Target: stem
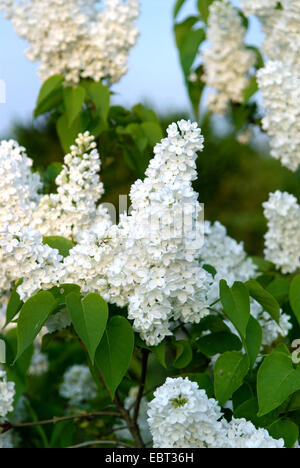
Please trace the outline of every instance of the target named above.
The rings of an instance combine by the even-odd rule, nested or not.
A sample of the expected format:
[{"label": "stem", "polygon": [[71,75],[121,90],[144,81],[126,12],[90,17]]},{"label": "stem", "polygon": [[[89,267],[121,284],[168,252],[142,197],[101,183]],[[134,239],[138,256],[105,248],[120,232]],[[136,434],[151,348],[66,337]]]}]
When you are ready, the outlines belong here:
[{"label": "stem", "polygon": [[139,413],[141,402],[143,395],[145,387],[146,378],[147,366],[149,354],[149,350],[145,349],[142,349],[142,369],[140,382],[138,394],[137,399],[134,406],[134,413],[133,420],[134,424],[137,424],[137,421]]},{"label": "stem", "polygon": [[121,402],[117,393],[116,393],[114,401],[122,416],[125,421],[132,436],[135,442],[137,448],[144,448],[144,444],[142,440],[138,426],[136,422],[131,418],[129,413],[123,406]]},{"label": "stem", "polygon": [[91,419],[95,418],[99,416],[112,416],[119,417],[122,415],[117,412],[95,412],[91,413],[82,413],[74,415],[60,417],[56,417],[52,419],[39,421],[35,421],[24,423],[14,423],[6,422],[0,425],[5,432],[13,428],[21,428],[32,427],[36,426],[52,424],[56,424],[60,422],[76,419]]},{"label": "stem", "polygon": [[[129,430],[136,444],[137,448],[144,448],[144,444],[141,438],[139,429],[137,423],[134,423],[134,422],[130,416],[129,411],[126,410],[122,404],[118,395],[116,391],[116,393],[114,399],[114,403],[118,409],[122,418],[126,423]],[[110,392],[107,386],[104,377],[99,371],[99,375],[108,394],[110,396]]]},{"label": "stem", "polygon": [[87,447],[95,445],[115,445],[124,447],[129,448],[133,448],[132,445],[130,445],[120,441],[112,441],[106,440],[108,441],[102,440],[94,440],[96,441],[91,441],[85,442],[72,446],[67,447],[67,448],[72,449]]}]

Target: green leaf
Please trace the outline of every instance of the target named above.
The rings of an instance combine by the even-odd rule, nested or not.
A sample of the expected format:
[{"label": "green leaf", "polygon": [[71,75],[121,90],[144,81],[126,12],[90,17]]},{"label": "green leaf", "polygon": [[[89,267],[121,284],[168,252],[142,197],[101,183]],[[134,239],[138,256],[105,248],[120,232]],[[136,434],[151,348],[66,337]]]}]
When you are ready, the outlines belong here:
[{"label": "green leaf", "polygon": [[229,332],[220,332],[216,333],[213,333],[200,338],[196,342],[198,349],[204,354],[208,356],[214,356],[217,354],[221,354],[225,352],[234,350],[238,351],[242,349],[242,344],[239,338],[235,335]]},{"label": "green leaf", "polygon": [[245,342],[245,348],[249,358],[251,368],[254,365],[262,344],[262,329],[258,321],[251,315],[247,326]]},{"label": "green leaf", "polygon": [[259,90],[256,77],[255,75],[253,78],[252,76],[249,86],[244,90],[243,95],[243,103],[246,104],[247,104],[251,97]]},{"label": "green leaf", "polygon": [[50,315],[55,309],[57,305],[57,302],[51,293],[47,291],[40,291],[24,303],[21,309],[18,321],[17,329],[18,345],[17,355],[15,361],[18,360],[25,350],[31,345]]},{"label": "green leaf", "polygon": [[174,343],[176,351],[176,356],[173,364],[175,368],[179,368],[180,369],[184,368],[188,366],[192,360],[193,354],[192,349],[188,341],[184,340],[179,340]]},{"label": "green leaf", "polygon": [[155,111],[152,110],[147,108],[141,104],[137,104],[132,108],[133,112],[137,115],[140,120],[144,122],[150,122],[158,124],[160,124],[159,118],[158,117]]},{"label": "green leaf", "polygon": [[199,120],[199,108],[202,95],[203,92],[205,87],[205,83],[203,80],[204,69],[203,65],[201,65],[194,71],[198,77],[197,81],[194,82],[188,79],[190,77],[186,77],[186,83],[190,100],[192,104],[194,114],[196,119]]},{"label": "green leaf", "polygon": [[110,93],[109,89],[100,82],[94,82],[89,85],[88,90],[88,96],[93,103],[96,109],[97,114],[101,121],[105,123],[107,122],[110,104]]},{"label": "green leaf", "polygon": [[205,40],[205,31],[202,29],[195,29],[197,30],[191,29],[185,36],[179,51],[180,53],[181,64],[185,77],[188,77],[191,68],[199,51],[200,44]]},{"label": "green leaf", "polygon": [[197,339],[203,331],[209,330],[214,333],[225,332],[230,332],[230,331],[229,327],[225,324],[221,317],[214,315],[211,315],[204,317],[200,322],[192,327],[191,332],[192,337],[196,338]]},{"label": "green leaf", "polygon": [[270,314],[271,317],[279,324],[280,318],[280,306],[274,297],[260,285],[257,281],[253,280],[246,281],[246,285],[252,298],[253,298],[262,305],[263,309]]},{"label": "green leaf", "polygon": [[72,126],[70,128],[69,125],[67,114],[63,114],[57,121],[56,125],[59,138],[63,148],[66,153],[70,152],[69,151],[71,146],[75,144],[75,141],[79,133],[84,133],[87,127],[82,114],[80,114],[78,118],[74,121]]},{"label": "green leaf", "polygon": [[22,279],[17,282],[12,291],[10,297],[7,307],[6,314],[6,318],[5,327],[13,320],[20,310],[23,304],[23,302],[20,298],[19,294],[17,293],[17,289],[20,284],[22,284]]},{"label": "green leaf", "polygon": [[51,110],[55,108],[62,100],[63,95],[62,94],[62,83],[64,80],[63,76],[59,75],[54,75],[44,82],[42,86],[37,100],[36,107],[34,113],[35,118],[42,114]]},{"label": "green leaf", "polygon": [[66,238],[58,236],[47,236],[43,238],[43,243],[49,245],[52,249],[56,249],[60,252],[58,253],[64,257],[68,257],[70,251],[75,245],[73,242]]},{"label": "green leaf", "polygon": [[216,398],[222,406],[230,399],[232,395],[243,383],[244,377],[246,376],[249,369],[249,361],[247,356],[237,351],[229,351],[220,356],[215,364],[214,373],[214,378],[215,380],[214,385]]},{"label": "green leaf", "polygon": [[246,338],[246,333],[247,327],[250,317],[250,303],[249,294],[247,289],[243,283],[239,282],[235,282],[232,288],[229,288],[225,280],[220,280],[220,298],[226,315],[233,324],[239,333],[243,340]]},{"label": "green leaf", "polygon": [[174,8],[174,12],[173,15],[175,19],[178,15],[182,7],[185,2],[185,0],[177,0]]},{"label": "green leaf", "polygon": [[209,7],[213,2],[215,0],[198,0],[197,3],[198,9],[201,15],[202,20],[206,23],[207,23],[209,15]]},{"label": "green leaf", "polygon": [[295,316],[296,316],[298,322],[300,325],[300,275],[296,275],[293,279],[290,286],[289,296],[291,307]]},{"label": "green leaf", "polygon": [[214,390],[212,382],[210,378],[207,374],[203,373],[195,373],[193,374],[187,374],[190,380],[197,383],[199,387],[199,389],[203,389],[205,390],[208,397],[209,398],[213,397],[214,393]]},{"label": "green leaf", "polygon": [[161,141],[163,137],[163,133],[160,125],[156,123],[152,122],[144,122],[141,124],[141,128],[144,134],[147,139],[150,146],[154,146],[159,142]]},{"label": "green leaf", "polygon": [[148,142],[148,140],[140,124],[132,123],[126,127],[126,133],[127,133],[132,136],[133,140],[140,152],[142,152],[146,149]]},{"label": "green leaf", "polygon": [[6,347],[6,361],[5,368],[7,375],[7,380],[15,383],[16,394],[15,399],[15,404],[25,391],[27,384],[27,373],[30,366],[34,350],[34,346],[30,345],[18,360],[15,364],[14,361],[17,351],[17,328],[13,328],[8,331],[5,336],[0,337],[5,341]]},{"label": "green leaf", "polygon": [[121,316],[114,316],[110,320],[100,344],[96,352],[95,361],[104,378],[112,399],[113,399],[116,390],[126,373],[131,361],[134,347],[134,334],[131,326],[127,319]]},{"label": "green leaf", "polygon": [[153,353],[156,357],[160,363],[164,368],[167,368],[166,361],[166,356],[165,358],[166,350],[166,346],[165,341],[162,341],[158,346],[149,348]]},{"label": "green leaf", "polygon": [[80,292],[80,288],[78,285],[66,283],[67,284],[62,284],[58,287],[59,286],[52,287],[49,291],[54,297],[57,301],[58,305],[66,305],[66,296],[73,292],[79,294]]},{"label": "green leaf", "polygon": [[164,368],[167,368],[166,359],[166,355],[165,357],[166,351],[166,343],[167,342],[163,341],[158,345],[154,347],[146,345],[146,343],[141,339],[139,335],[135,334],[135,345],[141,348],[146,349],[153,353]]},{"label": "green leaf", "polygon": [[279,419],[269,426],[267,429],[272,438],[278,439],[283,438],[285,443],[285,448],[293,448],[294,444],[295,444],[299,437],[299,429],[297,425],[290,419],[286,418],[281,418],[283,419]]},{"label": "green leaf", "polygon": [[284,278],[277,278],[267,285],[266,289],[279,303],[283,303],[287,298],[289,294],[290,284],[288,280]]},{"label": "green leaf", "polygon": [[300,369],[299,367],[295,370],[290,356],[275,350],[268,356],[264,360],[258,371],[257,380],[257,389],[259,405],[259,416],[262,416],[279,407],[282,403],[286,401],[288,397],[300,389]]},{"label": "green leaf", "polygon": [[73,292],[66,296],[66,302],[67,308],[71,316],[73,325],[77,334],[85,345],[92,363],[94,363],[95,353],[98,346],[103,336],[106,326],[108,318],[108,305],[100,295],[93,293],[88,294],[82,301],[80,294]]},{"label": "green leaf", "polygon": [[300,390],[296,392],[295,392],[290,401],[289,405],[287,409],[288,412],[291,412],[300,410]]},{"label": "green leaf", "polygon": [[257,428],[262,427],[266,427],[276,421],[278,417],[278,412],[274,411],[262,417],[257,417],[258,409],[258,403],[257,398],[253,396],[249,399],[245,401],[237,407],[235,408],[234,413],[234,418],[244,418],[248,421],[251,421]]},{"label": "green leaf", "polygon": [[193,27],[199,20],[200,19],[196,16],[190,16],[182,22],[175,25],[174,28],[176,42],[178,49],[182,49],[181,48],[184,42],[184,38]]},{"label": "green leaf", "polygon": [[70,128],[80,113],[85,100],[86,92],[84,88],[80,86],[74,87],[66,87],[63,91],[64,101],[68,123]]},{"label": "green leaf", "polygon": [[251,258],[253,262],[257,267],[260,272],[265,273],[266,273],[275,269],[275,265],[272,263],[260,257],[255,256],[251,257]]}]

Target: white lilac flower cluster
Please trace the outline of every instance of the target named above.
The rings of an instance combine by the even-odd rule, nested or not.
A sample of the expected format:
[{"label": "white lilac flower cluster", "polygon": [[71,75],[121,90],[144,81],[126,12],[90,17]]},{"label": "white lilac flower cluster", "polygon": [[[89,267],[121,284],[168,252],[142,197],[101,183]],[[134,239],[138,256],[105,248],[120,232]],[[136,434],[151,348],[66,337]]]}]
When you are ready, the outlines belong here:
[{"label": "white lilac flower cluster", "polygon": [[233,418],[229,423],[223,419],[224,429],[224,434],[221,439],[220,448],[237,448],[252,449],[250,448],[259,449],[267,449],[284,448],[284,443],[283,439],[277,440],[271,437],[266,429],[262,428],[257,429],[251,422],[245,420],[244,418],[238,419]]},{"label": "white lilac flower cluster", "polygon": [[65,372],[63,377],[63,381],[60,387],[59,393],[63,397],[69,400],[70,404],[75,406],[84,402],[89,401],[93,399],[97,396],[97,390],[96,385],[91,375],[90,371],[88,367],[84,365],[74,365]]},{"label": "white lilac flower cluster", "polygon": [[[23,214],[17,224],[13,220],[2,225],[0,231],[0,253],[2,261],[2,295],[8,292],[12,281],[24,278],[18,289],[21,298],[25,300],[42,288],[46,289],[62,283],[74,283],[80,285],[84,293],[94,291],[99,293],[108,301],[123,306],[128,305],[130,319],[134,320],[134,327],[150,345],[156,345],[166,336],[171,334],[170,321],[179,319],[186,323],[199,322],[201,318],[208,314],[206,295],[206,289],[209,275],[200,265],[198,259],[202,248],[204,227],[203,210],[191,185],[197,176],[196,167],[197,151],[203,150],[203,137],[196,123],[181,121],[168,127],[168,137],[155,147],[155,155],[146,172],[145,181],[136,181],[131,190],[132,209],[130,215],[122,215],[119,225],[113,225],[106,210],[97,203],[104,190],[98,175],[100,160],[93,139],[88,133],[79,136],[69,155],[65,156],[65,167],[57,179],[57,194],[36,197],[28,209],[23,209],[20,200],[13,200],[12,211],[19,211]],[[78,242],[65,259],[56,250],[43,243],[43,235],[62,235]],[[66,317],[64,313],[61,318],[48,325],[54,329],[63,321],[66,327]],[[12,183],[22,190],[22,182],[12,176]],[[15,155],[9,148],[3,154],[4,159]],[[11,165],[7,165],[8,180],[11,176]],[[34,178],[36,187],[40,187]],[[26,163],[28,158],[23,154]]]},{"label": "white lilac flower cluster", "polygon": [[90,78],[97,82],[105,78],[110,83],[118,82],[127,70],[127,63],[130,50],[136,43],[138,32],[135,26],[135,22],[139,14],[139,0],[106,0],[104,4],[98,0],[0,0],[0,9],[4,10],[7,18],[10,18],[18,35],[29,43],[30,47],[26,54],[30,61],[40,61],[39,76],[43,81],[52,75],[62,74],[67,82],[76,84],[83,78]]},{"label": "white lilac flower cluster", "polygon": [[0,368],[0,423],[5,418],[7,414],[13,410],[13,404],[15,393],[15,384],[12,382],[7,381],[6,372]]},{"label": "white lilac flower cluster", "polygon": [[249,84],[249,70],[254,66],[256,59],[254,52],[246,48],[244,42],[246,31],[242,23],[242,20],[237,10],[232,6],[230,2],[214,1],[210,7],[210,13],[208,23],[207,38],[210,45],[202,54],[204,66],[204,80],[208,86],[215,90],[209,96],[208,106],[212,111],[220,114],[224,114],[230,101],[237,103],[243,102],[243,93]]},{"label": "white lilac flower cluster", "polygon": [[31,364],[28,371],[30,375],[39,376],[40,376],[48,372],[49,368],[48,356],[40,351],[40,346],[36,346],[34,352],[31,362]]},{"label": "white lilac flower cluster", "polygon": [[[200,261],[201,265],[212,266],[216,271],[215,275],[207,277],[209,281],[208,288],[208,301],[210,305],[215,303],[219,299],[219,284],[221,279],[226,279],[227,283],[231,288],[236,281],[245,282],[250,279],[254,279],[257,274],[257,268],[252,259],[248,257],[244,249],[243,243],[239,243],[228,235],[225,227],[219,222],[212,223],[205,221],[205,242],[200,257]],[[263,333],[262,346],[271,345],[279,336],[286,337],[292,326],[288,315],[282,312],[280,316],[280,323],[278,324],[263,310],[262,306],[255,301],[251,299],[251,315],[258,320],[262,328]],[[225,321],[233,333],[237,333],[231,322]],[[221,305],[215,304],[214,308],[218,309]]]},{"label": "white lilac flower cluster", "polygon": [[270,346],[280,337],[287,337],[289,332],[292,328],[292,324],[290,320],[290,316],[280,310],[280,314],[279,323],[275,322],[267,312],[263,308],[260,304],[255,301],[256,300],[251,299],[251,315],[258,321],[261,326],[262,330],[262,346]]},{"label": "white lilac flower cluster", "polygon": [[62,261],[63,257],[59,254],[58,250],[50,248],[47,244],[43,244],[43,237],[36,231],[30,228],[13,224],[0,231],[0,248],[2,260],[1,266],[2,268],[2,273],[8,280],[13,281],[23,278],[23,282],[18,288],[18,292],[22,300],[28,298],[41,289],[49,289],[63,277]]},{"label": "white lilac flower cluster", "polygon": [[263,204],[265,216],[268,222],[268,230],[265,236],[265,253],[266,259],[272,262],[285,273],[294,273],[300,266],[300,231],[299,227],[300,211],[300,207],[295,197],[285,192],[276,191],[275,193],[270,194],[269,200]]},{"label": "white lilac flower cluster", "polygon": [[103,222],[106,217],[108,221],[108,215],[101,205],[97,208],[97,203],[104,192],[103,184],[99,179],[99,172],[101,167],[99,155],[94,138],[87,132],[78,136],[75,145],[71,146],[70,153],[65,156],[63,169],[56,179],[57,189],[57,193],[43,196],[40,200],[36,209],[32,213],[31,226],[43,235],[47,236],[56,235],[74,239],[79,232],[88,230],[96,221]]},{"label": "white lilac flower cluster", "polygon": [[278,3],[279,3],[278,0],[241,0],[241,7],[245,13],[245,14],[250,15],[256,15],[260,17],[264,17],[266,15],[270,14],[271,11],[275,9]]},{"label": "white lilac flower cluster", "polygon": [[252,259],[248,257],[244,249],[243,242],[239,243],[234,239],[228,236],[226,228],[219,222],[211,223],[205,220],[205,239],[203,247],[200,254],[200,264],[211,266],[217,271],[214,277],[209,277],[208,301],[212,305],[219,297],[219,286],[220,280],[225,279],[230,287],[233,286],[234,281],[239,281],[244,282],[255,277],[257,268]]},{"label": "white lilac flower cluster", "polygon": [[282,164],[293,171],[297,170],[300,163],[300,78],[300,74],[296,75],[286,63],[277,60],[268,62],[265,67],[258,71],[257,76],[259,87],[262,92],[264,106],[266,110],[266,114],[262,122],[263,127],[271,138],[271,155],[275,158],[280,160]]},{"label": "white lilac flower cluster", "polygon": [[243,419],[234,419],[229,423],[222,417],[222,413],[217,401],[213,398],[209,399],[204,390],[200,390],[197,383],[190,381],[187,377],[184,379],[180,377],[173,379],[168,377],[165,383],[155,391],[153,400],[149,403],[148,416],[148,421],[153,438],[155,448],[279,448],[283,448],[284,444],[283,439],[277,440],[273,439],[265,429],[256,429],[253,424]]},{"label": "white lilac flower cluster", "polygon": [[271,138],[271,155],[280,160],[283,165],[294,171],[298,168],[300,161],[300,140],[299,136],[300,124],[300,116],[299,112],[300,100],[299,82],[300,78],[300,60],[299,56],[300,38],[300,4],[298,0],[284,0],[280,1],[281,8],[277,7],[279,2],[273,1],[264,2],[245,0],[241,2],[246,14],[255,14],[260,18],[265,35],[263,50],[268,59],[267,64],[257,74],[259,88],[262,92],[266,114],[263,120],[263,128]]},{"label": "white lilac flower cluster", "polygon": [[103,185],[100,181],[98,173],[100,169],[100,160],[93,137],[86,133],[76,138],[76,145],[72,146],[70,154],[66,155],[63,169],[56,180],[58,188],[56,194],[42,196],[38,193],[42,187],[39,176],[30,172],[32,162],[15,142],[2,142],[0,146],[1,176],[0,204],[1,210],[0,233],[0,259],[1,263],[0,284],[1,294],[4,300],[11,287],[11,283],[20,278],[24,279],[18,290],[21,298],[25,299],[42,288],[46,288],[59,282],[64,273],[62,262],[62,257],[57,250],[43,244],[43,236],[58,235],[73,239],[79,231],[87,229],[95,223],[102,223],[104,227],[109,221],[108,213],[101,205],[97,207],[97,202],[103,192]]},{"label": "white lilac flower cluster", "polygon": [[78,237],[78,243],[64,262],[68,282],[79,284],[83,291],[98,291],[107,300],[121,306],[128,305],[128,317],[134,321],[134,328],[149,345],[156,345],[166,336],[172,334],[170,330],[170,321],[179,319],[186,323],[199,322],[201,318],[208,314],[206,296],[207,273],[199,264],[198,260],[203,242],[203,207],[199,204],[196,193],[192,187],[192,181],[196,179],[196,163],[197,151],[203,150],[203,138],[197,124],[185,121],[181,121],[168,127],[168,137],[154,148],[155,156],[148,167],[144,181],[139,180],[133,185],[130,195],[132,206],[130,215],[122,215],[119,225],[113,225],[105,229],[101,223]]}]

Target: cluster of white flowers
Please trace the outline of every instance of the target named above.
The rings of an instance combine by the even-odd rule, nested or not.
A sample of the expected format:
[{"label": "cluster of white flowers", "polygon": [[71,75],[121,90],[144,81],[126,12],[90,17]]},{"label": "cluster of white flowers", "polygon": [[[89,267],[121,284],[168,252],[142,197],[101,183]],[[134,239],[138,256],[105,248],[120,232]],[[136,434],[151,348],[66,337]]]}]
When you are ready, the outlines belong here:
[{"label": "cluster of white flowers", "polygon": [[181,448],[198,447],[200,448],[217,446],[218,434],[222,428],[222,423],[219,421],[222,415],[221,410],[216,400],[208,398],[204,390],[199,390],[197,383],[191,381],[187,378],[184,379],[180,377],[175,379],[167,378],[165,384],[158,388],[154,394],[154,398],[149,404],[148,415],[149,417],[148,422],[153,438],[155,448]]},{"label": "cluster of white flowers", "polygon": [[300,211],[300,207],[295,197],[285,192],[276,191],[275,193],[270,194],[269,200],[263,204],[264,208],[264,214],[268,221],[268,230],[265,236],[265,253],[266,259],[272,262],[285,273],[294,273],[300,266],[300,231],[299,227]]},{"label": "cluster of white flowers", "polygon": [[24,280],[18,291],[22,299],[26,299],[41,288],[46,288],[58,283],[63,277],[62,259],[57,250],[43,244],[43,236],[60,235],[74,240],[79,231],[86,230],[95,223],[101,223],[105,226],[110,223],[107,211],[100,205],[96,205],[104,190],[98,174],[100,167],[100,160],[93,137],[86,133],[76,138],[76,145],[71,147],[71,153],[65,156],[63,169],[56,180],[58,188],[56,194],[41,196],[39,192],[42,186],[38,175],[31,173],[30,169],[32,162],[26,155],[23,148],[19,147],[14,141],[4,142],[0,145],[1,184],[0,191],[0,209],[1,213],[0,232],[0,259],[1,263],[0,284],[1,295],[5,298],[11,287],[12,282],[24,277]]},{"label": "cluster of white flowers", "polygon": [[263,100],[266,110],[266,114],[262,122],[264,128],[271,138],[271,155],[275,158],[280,160],[283,165],[294,171],[298,169],[300,162],[300,76],[293,73],[287,64],[281,61],[270,61],[257,73],[258,83],[263,95]]},{"label": "cluster of white flowers", "polygon": [[263,120],[263,128],[271,138],[271,155],[280,160],[283,165],[294,171],[298,168],[300,161],[300,140],[299,136],[300,124],[300,93],[299,89],[300,71],[300,60],[299,56],[300,38],[299,24],[300,20],[300,4],[298,0],[282,0],[280,9],[276,0],[262,2],[249,0],[243,0],[242,5],[246,14],[255,14],[260,18],[265,35],[263,50],[269,60],[263,69],[259,70],[257,75],[259,87],[262,92],[266,114]]},{"label": "cluster of white flowers", "polygon": [[23,147],[20,147],[14,140],[2,141],[0,145],[0,224],[1,228],[8,223],[13,223],[23,225],[27,225],[32,212],[36,207],[40,200],[39,192],[42,188],[42,186],[39,175],[32,173],[31,169],[32,165],[32,160],[28,158]]},{"label": "cluster of white flowers", "polygon": [[262,328],[262,346],[270,346],[280,337],[286,337],[291,329],[292,325],[289,315],[280,311],[280,315],[279,324],[273,320],[269,314],[265,311],[261,305],[254,300],[251,300],[251,315],[257,319]]},{"label": "cluster of white flowers", "polygon": [[243,93],[249,84],[249,70],[254,66],[256,59],[254,52],[246,48],[244,42],[246,31],[242,23],[242,20],[237,10],[232,6],[230,2],[214,1],[210,7],[210,13],[208,23],[207,38],[210,43],[210,47],[203,51],[204,75],[204,80],[208,86],[216,90],[210,95],[208,105],[213,112],[224,114],[230,100],[236,103],[243,103]]},{"label": "cluster of white flowers", "polygon": [[205,390],[200,390],[197,383],[180,377],[173,379],[168,377],[165,383],[155,391],[153,400],[149,403],[148,416],[148,421],[153,438],[155,448],[283,448],[284,444],[283,440],[274,440],[265,429],[256,429],[253,424],[243,419],[234,419],[229,423],[222,417],[222,413],[217,401],[213,398],[208,399]]},{"label": "cluster of white flowers", "polygon": [[[257,274],[257,268],[251,258],[247,257],[243,243],[239,243],[228,235],[225,227],[219,222],[212,223],[205,221],[205,240],[200,257],[200,261],[202,265],[212,266],[216,271],[215,276],[208,276],[208,300],[210,305],[217,301],[219,297],[219,284],[221,279],[225,279],[231,288],[236,281],[245,282],[250,279],[254,279]],[[262,306],[255,301],[251,299],[251,315],[258,320],[262,328],[263,334],[262,345],[271,345],[279,336],[286,337],[292,326],[288,315],[281,312],[279,325],[263,310]],[[237,333],[231,322],[225,321],[233,333]],[[214,308],[219,308],[221,304],[215,304]]]},{"label": "cluster of white flowers", "polygon": [[256,15],[260,17],[264,17],[266,15],[270,14],[276,7],[279,2],[276,0],[241,0],[241,7],[247,15]]},{"label": "cluster of white flowers", "polygon": [[99,179],[99,172],[101,167],[100,160],[95,141],[93,137],[88,132],[80,134],[76,140],[76,145],[71,146],[70,153],[65,156],[63,169],[56,179],[57,189],[57,193],[43,196],[40,200],[38,205],[32,213],[31,226],[43,235],[48,236],[57,235],[73,239],[75,239],[78,232],[88,230],[91,225],[98,221],[104,222],[104,218],[108,219],[108,215],[101,205],[97,208],[97,203],[104,192],[103,184]]},{"label": "cluster of white flowers", "polygon": [[258,449],[267,449],[284,448],[284,443],[283,439],[277,440],[271,437],[266,429],[261,428],[257,429],[251,422],[245,420],[244,418],[238,419],[233,418],[229,423],[223,419],[223,425],[224,433],[221,438],[220,448],[243,448],[247,449],[251,448]]},{"label": "cluster of white flowers", "polygon": [[23,278],[23,282],[18,288],[18,292],[22,300],[26,299],[41,289],[47,289],[59,282],[63,275],[62,265],[61,261],[63,257],[59,254],[58,250],[54,249],[43,243],[43,238],[38,232],[30,228],[13,224],[0,231],[0,246],[2,257],[2,273],[11,281]]},{"label": "cluster of white flowers", "polygon": [[281,0],[281,8],[275,8],[262,18],[261,18],[263,29],[265,33],[265,37],[263,45],[263,51],[267,56],[269,60],[274,61],[280,60],[286,66],[299,78],[300,76],[300,60],[299,56],[300,36],[299,28],[300,14],[300,6],[298,0]]},{"label": "cluster of white flowers", "polygon": [[[131,190],[132,211],[130,215],[122,215],[119,225],[113,225],[106,210],[96,203],[104,191],[97,174],[100,168],[99,155],[89,134],[80,135],[71,151],[65,158],[65,167],[57,179],[58,194],[41,197],[23,219],[24,226],[6,223],[0,233],[3,276],[8,283],[22,277],[24,282],[17,288],[21,298],[26,299],[42,288],[49,288],[60,283],[78,283],[84,292],[98,291],[107,301],[129,306],[129,318],[134,320],[134,327],[151,346],[157,344],[170,332],[170,319],[180,319],[184,322],[197,322],[207,314],[206,287],[208,274],[199,264],[198,260],[203,242],[203,210],[192,187],[192,182],[196,177],[196,163],[197,151],[203,150],[203,137],[197,125],[181,120],[178,125],[172,124],[168,130],[168,137],[155,147],[155,156],[146,172],[145,181],[136,181]],[[77,244],[63,261],[57,250],[43,244],[43,235],[59,234],[77,240]]]},{"label": "cluster of white flowers", "polygon": [[13,404],[15,393],[15,384],[12,382],[7,381],[6,372],[0,368],[0,422],[4,419],[9,412],[13,411]]},{"label": "cluster of white flowers", "polygon": [[203,138],[197,124],[181,121],[168,127],[168,137],[154,148],[155,156],[146,172],[146,177],[143,182],[139,180],[133,185],[130,195],[132,206],[130,215],[122,215],[119,225],[106,228],[99,223],[93,229],[78,236],[78,243],[64,262],[67,272],[67,281],[81,285],[83,291],[99,291],[104,298],[121,306],[128,305],[128,317],[134,321],[134,328],[149,345],[156,345],[166,336],[171,334],[170,327],[170,319],[181,320],[185,322],[199,322],[201,318],[207,314],[206,288],[207,274],[198,261],[203,241],[203,207],[197,202],[197,195],[191,186],[196,177],[196,163],[197,151],[203,150]]},{"label": "cluster of white flowers", "polygon": [[52,75],[62,74],[67,82],[78,83],[81,78],[90,78],[96,81],[106,79],[110,83],[118,82],[127,69],[127,63],[130,50],[136,43],[138,32],[135,26],[135,22],[139,14],[139,0],[106,0],[105,5],[97,0],[0,0],[0,7],[5,11],[6,17],[10,18],[18,35],[29,42],[30,47],[26,54],[30,61],[40,61],[39,76],[43,81]]},{"label": "cluster of white flowers", "polygon": [[49,368],[48,356],[40,351],[40,346],[36,346],[29,370],[29,374],[32,375],[36,376],[40,376],[48,372]]},{"label": "cluster of white flowers", "polygon": [[74,365],[67,370],[64,375],[62,384],[60,386],[60,395],[65,398],[69,400],[71,405],[77,405],[84,402],[94,399],[97,395],[97,390],[96,385],[91,375],[90,371],[88,367],[84,365]]},{"label": "cluster of white flowers", "polygon": [[205,241],[200,256],[200,261],[202,265],[212,266],[216,271],[215,277],[209,277],[209,282],[208,299],[210,304],[214,303],[219,297],[219,284],[221,279],[226,279],[227,283],[231,287],[235,281],[240,281],[244,282],[255,277],[257,268],[252,259],[248,257],[244,249],[243,242],[239,243],[234,239],[228,236],[226,228],[219,222],[211,223],[205,220]]}]

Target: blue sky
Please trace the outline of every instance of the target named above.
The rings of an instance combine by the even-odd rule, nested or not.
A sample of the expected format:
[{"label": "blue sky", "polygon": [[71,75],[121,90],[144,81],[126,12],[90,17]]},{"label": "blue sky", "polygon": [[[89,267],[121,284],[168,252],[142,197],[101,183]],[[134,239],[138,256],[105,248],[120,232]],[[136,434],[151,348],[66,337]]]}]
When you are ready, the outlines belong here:
[{"label": "blue sky", "polygon": [[[131,53],[129,63],[129,72],[114,88],[116,94],[115,100],[120,104],[128,106],[143,101],[151,102],[154,107],[162,112],[187,109],[189,105],[179,63],[172,30],[172,12],[175,0],[141,0],[141,15],[138,23],[138,27],[141,33],[138,43]],[[4,19],[0,12],[0,39],[2,46],[0,50],[0,78],[6,82],[6,104],[0,104],[0,134],[5,133],[14,119],[31,119],[33,107],[40,87],[40,81],[37,77],[37,64],[29,62],[23,54],[28,45],[16,36],[10,21]],[[257,26],[253,26],[250,38],[256,42],[259,36]],[[192,12],[194,1],[189,0],[183,14]],[[232,0],[235,4],[239,4],[239,0]]]}]

